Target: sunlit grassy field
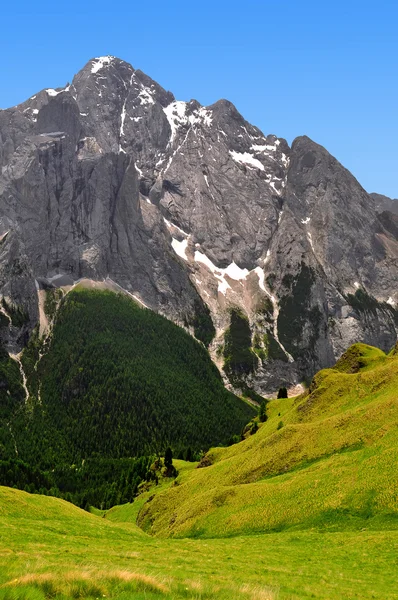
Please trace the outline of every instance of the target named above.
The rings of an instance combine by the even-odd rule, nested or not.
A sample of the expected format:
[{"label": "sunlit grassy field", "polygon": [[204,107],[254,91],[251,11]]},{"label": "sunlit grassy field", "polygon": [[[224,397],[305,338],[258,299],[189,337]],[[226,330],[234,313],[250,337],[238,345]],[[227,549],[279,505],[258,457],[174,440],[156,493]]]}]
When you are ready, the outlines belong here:
[{"label": "sunlit grassy field", "polygon": [[375,531],[320,533],[315,531],[278,533],[205,540],[150,538],[131,523],[122,521],[131,517],[129,506],[113,509],[113,520],[89,514],[59,499],[31,495],[15,490],[0,487],[0,599],[37,600],[47,598],[74,598],[163,599],[194,598],[199,599],[287,599],[318,598],[331,599],[398,598],[396,577],[398,566],[398,531]]},{"label": "sunlit grassy field", "polygon": [[268,419],[250,439],[230,447],[213,449],[209,454],[213,465],[198,469],[197,464],[174,461],[179,472],[177,481],[165,480],[130,504],[89,514],[61,500],[0,487],[0,600],[33,600],[78,598],[151,599],[159,598],[293,600],[312,598],[333,600],[398,599],[398,486],[395,467],[398,463],[398,354],[388,356],[367,346],[358,345],[335,368],[318,373],[308,393],[298,398],[272,401],[268,407]]},{"label": "sunlit grassy field", "polygon": [[[159,536],[210,537],[317,528],[336,531],[358,529],[395,529],[398,525],[398,480],[395,476],[398,457],[398,355],[385,356],[381,351],[362,345],[356,345],[336,367],[318,373],[308,393],[294,399],[271,401],[268,410],[269,418],[252,437],[231,447],[215,449],[208,453],[213,465],[182,474],[169,492],[160,494],[141,511],[139,521],[144,530]],[[353,356],[359,353],[361,365],[354,374],[343,372]]]}]

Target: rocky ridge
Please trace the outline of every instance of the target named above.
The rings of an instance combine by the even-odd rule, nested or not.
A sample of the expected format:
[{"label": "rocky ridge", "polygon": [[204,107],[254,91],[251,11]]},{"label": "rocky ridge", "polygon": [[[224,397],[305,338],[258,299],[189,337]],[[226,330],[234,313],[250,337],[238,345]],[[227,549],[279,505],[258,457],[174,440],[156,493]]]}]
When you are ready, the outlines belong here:
[{"label": "rocky ridge", "polygon": [[331,365],[349,345],[359,340],[388,350],[396,342],[398,289],[398,222],[388,206],[379,211],[380,202],[362,188],[353,176],[326,150],[306,137],[297,138],[290,147],[284,139],[265,134],[246,121],[231,103],[223,99],[205,108],[196,101],[181,102],[138,69],[119,59],[109,56],[90,60],[65,88],[43,90],[18,106],[0,112],[0,291],[4,313],[11,317],[16,311],[25,318],[3,329],[3,336],[13,353],[21,349],[39,318],[38,290],[86,278],[113,281],[148,306],[193,331],[199,321],[209,330],[208,309],[217,334],[209,348],[215,361],[222,367],[226,332],[231,324],[231,310],[238,311],[243,324],[249,324],[254,362],[237,369],[235,386],[241,381],[263,393],[271,393],[281,384],[294,385],[320,368]]}]

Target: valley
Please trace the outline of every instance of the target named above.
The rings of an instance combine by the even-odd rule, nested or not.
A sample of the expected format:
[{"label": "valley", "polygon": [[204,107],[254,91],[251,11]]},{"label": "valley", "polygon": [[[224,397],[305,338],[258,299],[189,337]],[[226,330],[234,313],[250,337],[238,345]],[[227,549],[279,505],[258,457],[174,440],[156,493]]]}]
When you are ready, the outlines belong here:
[{"label": "valley", "polygon": [[33,600],[107,597],[116,599],[157,598],[293,600],[307,598],[342,599],[397,598],[396,569],[398,554],[397,488],[394,476],[397,450],[396,415],[398,371],[398,347],[387,355],[378,349],[359,344],[350,348],[332,369],[317,373],[308,391],[297,397],[268,401],[267,418],[250,437],[227,448],[213,448],[207,454],[207,467],[174,459],[178,474],[177,479],[161,478],[131,502],[102,511],[85,512],[60,499],[30,494],[10,488],[0,488],[0,598]]}]

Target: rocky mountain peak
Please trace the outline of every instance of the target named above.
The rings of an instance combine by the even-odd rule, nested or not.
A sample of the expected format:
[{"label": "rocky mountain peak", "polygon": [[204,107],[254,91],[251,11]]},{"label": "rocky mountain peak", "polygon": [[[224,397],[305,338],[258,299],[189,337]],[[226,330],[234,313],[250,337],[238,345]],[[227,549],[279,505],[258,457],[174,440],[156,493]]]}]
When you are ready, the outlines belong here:
[{"label": "rocky mountain peak", "polygon": [[[95,58],[89,60],[86,64],[74,77],[72,81],[72,87],[78,91],[87,85],[89,81],[93,82],[100,87],[106,88],[115,86],[118,82],[125,86],[127,85],[135,71],[132,65],[114,56],[103,56]],[[92,89],[93,92],[99,95],[100,89]]]},{"label": "rocky mountain peak", "polygon": [[394,214],[398,215],[398,199],[392,199],[384,195],[375,193],[371,193],[370,195],[375,202],[376,211],[379,213],[384,211],[388,211]]},{"label": "rocky mountain peak", "polygon": [[43,90],[25,102],[0,113],[0,229],[14,244],[5,243],[0,266],[0,293],[24,308],[29,316],[25,331],[15,333],[22,342],[39,317],[36,287],[65,275],[73,282],[82,277],[115,282],[147,306],[168,316],[193,331],[209,312],[217,333],[210,351],[221,368],[225,334],[231,323],[231,311],[239,311],[250,327],[256,366],[244,374],[245,381],[268,394],[280,383],[294,384],[321,367],[330,365],[352,342],[363,341],[387,348],[395,343],[398,270],[398,238],[391,217],[378,215],[375,202],[348,171],[322,147],[305,136],[295,139],[291,148],[284,139],[265,133],[245,120],[233,104],[223,99],[206,108],[196,101],[180,101],[145,74],[114,56],[91,59],[65,88]]}]

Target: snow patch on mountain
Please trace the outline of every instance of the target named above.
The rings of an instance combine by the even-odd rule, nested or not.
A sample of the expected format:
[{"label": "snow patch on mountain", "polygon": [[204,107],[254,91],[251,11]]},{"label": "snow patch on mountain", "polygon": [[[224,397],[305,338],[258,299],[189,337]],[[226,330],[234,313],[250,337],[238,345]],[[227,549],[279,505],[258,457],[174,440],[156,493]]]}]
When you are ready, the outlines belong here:
[{"label": "snow patch on mountain", "polygon": [[264,282],[265,281],[265,277],[264,270],[260,267],[259,266],[255,268],[254,271],[257,275],[259,280],[259,285],[262,290],[267,293]]},{"label": "snow patch on mountain", "polygon": [[188,103],[182,101],[174,101],[164,108],[163,109],[171,128],[172,134],[170,140],[171,145],[176,136],[178,129],[184,125],[189,125],[193,126],[198,124],[210,126],[212,122],[212,112],[208,109],[204,107],[194,110],[191,114],[187,114]]},{"label": "snow patch on mountain", "polygon": [[180,256],[183,260],[187,261],[188,259],[188,255],[187,257],[186,251],[188,244],[188,239],[184,239],[183,241],[179,241],[175,238],[173,236],[172,241],[172,245],[173,249],[179,257]]},{"label": "snow patch on mountain", "polygon": [[265,144],[263,145],[253,144],[251,147],[252,150],[259,153],[269,151],[276,151],[277,147],[274,143],[274,145]]},{"label": "snow patch on mountain", "polygon": [[277,195],[281,195],[281,190],[277,189],[275,185],[275,181],[271,181],[270,184],[270,185],[273,189]]},{"label": "snow patch on mountain", "polygon": [[[124,126],[126,115],[126,100],[125,100],[122,108],[121,117],[121,121],[119,134],[120,138],[124,136]],[[120,143],[119,149],[121,149],[121,145]]]},{"label": "snow patch on mountain", "polygon": [[284,167],[288,167],[290,163],[290,159],[288,158],[286,154],[282,153],[281,157],[282,165],[283,163]]},{"label": "snow patch on mountain", "polygon": [[54,89],[50,88],[45,90],[48,95],[52,97],[54,97],[58,95],[59,94],[65,90],[63,89],[62,89],[59,91],[58,91]]},{"label": "snow patch on mountain", "polygon": [[163,218],[163,219],[165,223],[169,230],[171,230],[175,229],[184,236],[188,238],[189,234],[181,228],[175,224],[171,222],[164,217]]},{"label": "snow patch on mountain", "polygon": [[195,111],[194,112],[189,118],[190,122],[193,124],[198,123],[202,123],[207,126],[211,126],[212,122],[212,112],[208,109],[202,106],[199,110]]},{"label": "snow patch on mountain", "polygon": [[234,151],[229,151],[229,153],[235,162],[246,165],[250,168],[256,168],[264,171],[264,166],[258,159],[254,158],[249,152],[241,153]]},{"label": "snow patch on mountain", "polygon": [[106,65],[110,65],[114,58],[113,56],[102,56],[104,57],[99,57],[95,59],[94,60],[93,65],[92,63],[91,73],[95,74],[96,73]]},{"label": "snow patch on mountain", "polygon": [[185,122],[186,103],[182,101],[177,101],[170,103],[167,107],[163,108],[171,128],[172,133],[170,143],[172,143],[176,135],[179,125]]},{"label": "snow patch on mountain", "polygon": [[226,278],[227,277],[236,281],[244,281],[250,273],[247,268],[241,269],[234,261],[225,268],[218,267],[204,254],[197,250],[196,249],[194,256],[194,261],[204,264],[213,274],[218,281],[218,291],[226,296],[227,290],[231,288],[231,287]]},{"label": "snow patch on mountain", "polygon": [[140,92],[138,96],[141,105],[146,105],[155,104],[155,101],[150,92],[144,85],[143,88]]}]

